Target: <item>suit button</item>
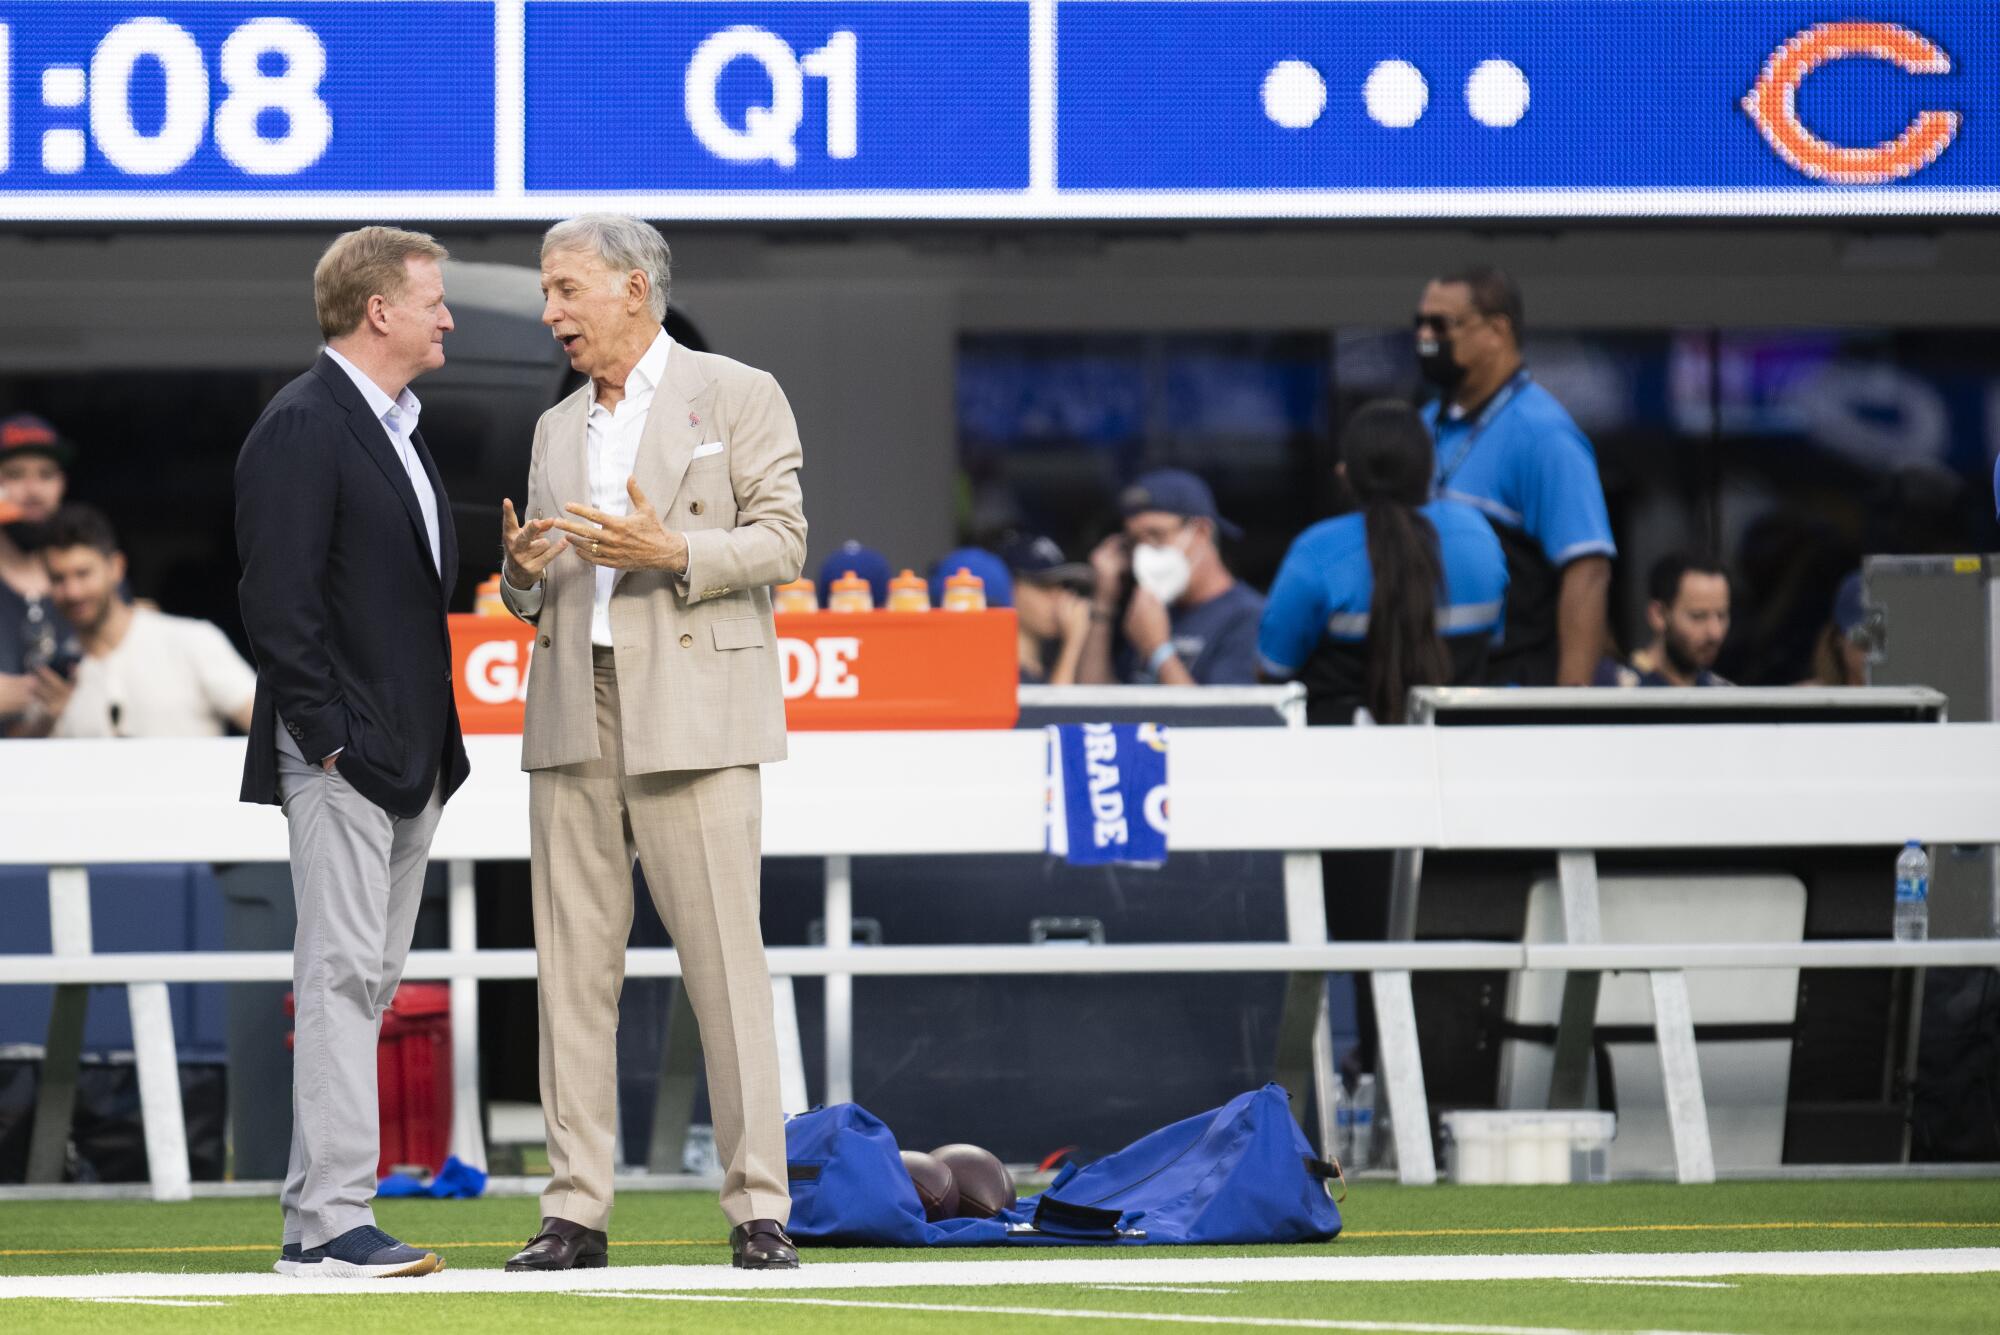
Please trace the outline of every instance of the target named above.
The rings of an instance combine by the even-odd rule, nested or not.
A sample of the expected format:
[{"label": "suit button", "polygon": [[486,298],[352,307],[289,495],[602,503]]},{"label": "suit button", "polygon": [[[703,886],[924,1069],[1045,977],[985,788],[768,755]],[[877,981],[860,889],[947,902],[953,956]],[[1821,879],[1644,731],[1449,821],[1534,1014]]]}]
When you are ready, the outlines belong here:
[{"label": "suit button", "polygon": [[539,647],[545,649],[549,648],[551,642],[549,636],[545,634],[540,636],[537,642]]},{"label": "suit button", "polygon": [[444,673],[444,680],[445,684],[450,684],[452,681],[452,672],[448,667]]},{"label": "suit button", "polygon": [[696,515],[700,515],[703,511],[703,505],[701,501],[697,500],[692,500],[689,505],[689,513]]},{"label": "suit button", "polygon": [[680,638],[680,643],[683,648],[691,648],[694,641],[691,634],[683,634]]}]

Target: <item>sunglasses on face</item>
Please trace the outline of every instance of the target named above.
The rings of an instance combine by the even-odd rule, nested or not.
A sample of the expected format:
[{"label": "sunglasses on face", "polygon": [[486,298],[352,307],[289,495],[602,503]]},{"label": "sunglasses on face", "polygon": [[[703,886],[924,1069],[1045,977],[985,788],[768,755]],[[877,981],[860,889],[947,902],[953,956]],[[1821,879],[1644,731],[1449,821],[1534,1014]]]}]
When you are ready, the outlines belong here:
[{"label": "sunglasses on face", "polygon": [[1413,326],[1416,332],[1421,334],[1428,331],[1440,334],[1456,331],[1485,318],[1481,313],[1473,311],[1455,317],[1433,314],[1418,313],[1413,320]]}]

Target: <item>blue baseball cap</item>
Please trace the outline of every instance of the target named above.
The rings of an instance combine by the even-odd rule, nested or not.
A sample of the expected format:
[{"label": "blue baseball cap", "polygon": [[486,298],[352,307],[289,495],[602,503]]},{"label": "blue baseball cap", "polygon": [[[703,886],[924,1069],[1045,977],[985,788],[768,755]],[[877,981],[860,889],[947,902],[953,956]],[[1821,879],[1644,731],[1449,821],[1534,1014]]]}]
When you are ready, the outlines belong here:
[{"label": "blue baseball cap", "polygon": [[1020,531],[1009,531],[995,543],[995,550],[1017,582],[1046,586],[1074,585],[1086,589],[1093,583],[1092,569],[1087,563],[1068,559],[1059,544],[1046,535]]},{"label": "blue baseball cap", "polygon": [[1205,518],[1214,523],[1220,532],[1232,538],[1240,538],[1243,530],[1219,514],[1213,494],[1207,483],[1190,471],[1179,469],[1161,469],[1144,474],[1126,487],[1119,497],[1120,512],[1125,519],[1144,512],[1165,512],[1191,518]]},{"label": "blue baseball cap", "polygon": [[929,574],[930,593],[933,609],[942,607],[946,579],[963,568],[983,580],[986,605],[991,608],[1013,607],[1013,581],[1006,564],[995,554],[976,547],[963,547],[947,553],[932,564]]},{"label": "blue baseball cap", "polygon": [[821,562],[817,576],[817,591],[821,607],[827,606],[831,586],[835,580],[851,573],[866,581],[870,586],[873,605],[878,609],[886,607],[889,582],[894,572],[888,560],[882,553],[851,538],[844,542]]}]

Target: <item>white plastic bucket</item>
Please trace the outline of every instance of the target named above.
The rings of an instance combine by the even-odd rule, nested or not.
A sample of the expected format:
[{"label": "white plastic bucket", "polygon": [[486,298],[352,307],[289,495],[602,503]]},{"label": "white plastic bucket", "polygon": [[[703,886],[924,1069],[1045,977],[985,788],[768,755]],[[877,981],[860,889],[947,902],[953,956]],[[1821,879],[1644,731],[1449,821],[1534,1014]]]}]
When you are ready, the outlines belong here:
[{"label": "white plastic bucket", "polygon": [[1510,1184],[1592,1182],[1609,1180],[1609,1146],[1615,1135],[1615,1113],[1571,1110],[1515,1110],[1511,1111],[1452,1111],[1441,1115],[1446,1141],[1446,1172],[1451,1181],[1467,1184]]}]

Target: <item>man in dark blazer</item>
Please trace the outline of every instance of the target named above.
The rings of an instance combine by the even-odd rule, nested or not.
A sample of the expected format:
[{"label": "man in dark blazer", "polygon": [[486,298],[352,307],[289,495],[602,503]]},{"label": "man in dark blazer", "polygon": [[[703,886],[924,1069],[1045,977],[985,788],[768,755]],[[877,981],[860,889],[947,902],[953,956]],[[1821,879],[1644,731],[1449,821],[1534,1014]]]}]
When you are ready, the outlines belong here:
[{"label": "man in dark blazer", "polygon": [[376,1052],[380,1019],[394,995],[412,938],[431,839],[443,805],[469,773],[454,701],[446,615],[459,559],[450,506],[417,424],[420,408],[409,381],[443,364],[443,336],[452,329],[439,262],[446,252],[427,235],[371,226],[338,237],[315,266],[313,295],[326,348],[312,368],[279,391],[248,435],[236,467],[236,531],[241,565],[240,606],[259,672],[241,796],[245,802],[281,804],[288,820],[298,925],[294,948],[295,1031],[292,1141],[278,1273],[322,1279],[425,1275],[443,1267],[437,1255],[404,1245],[375,1226],[372,1210],[379,1146]]}]

